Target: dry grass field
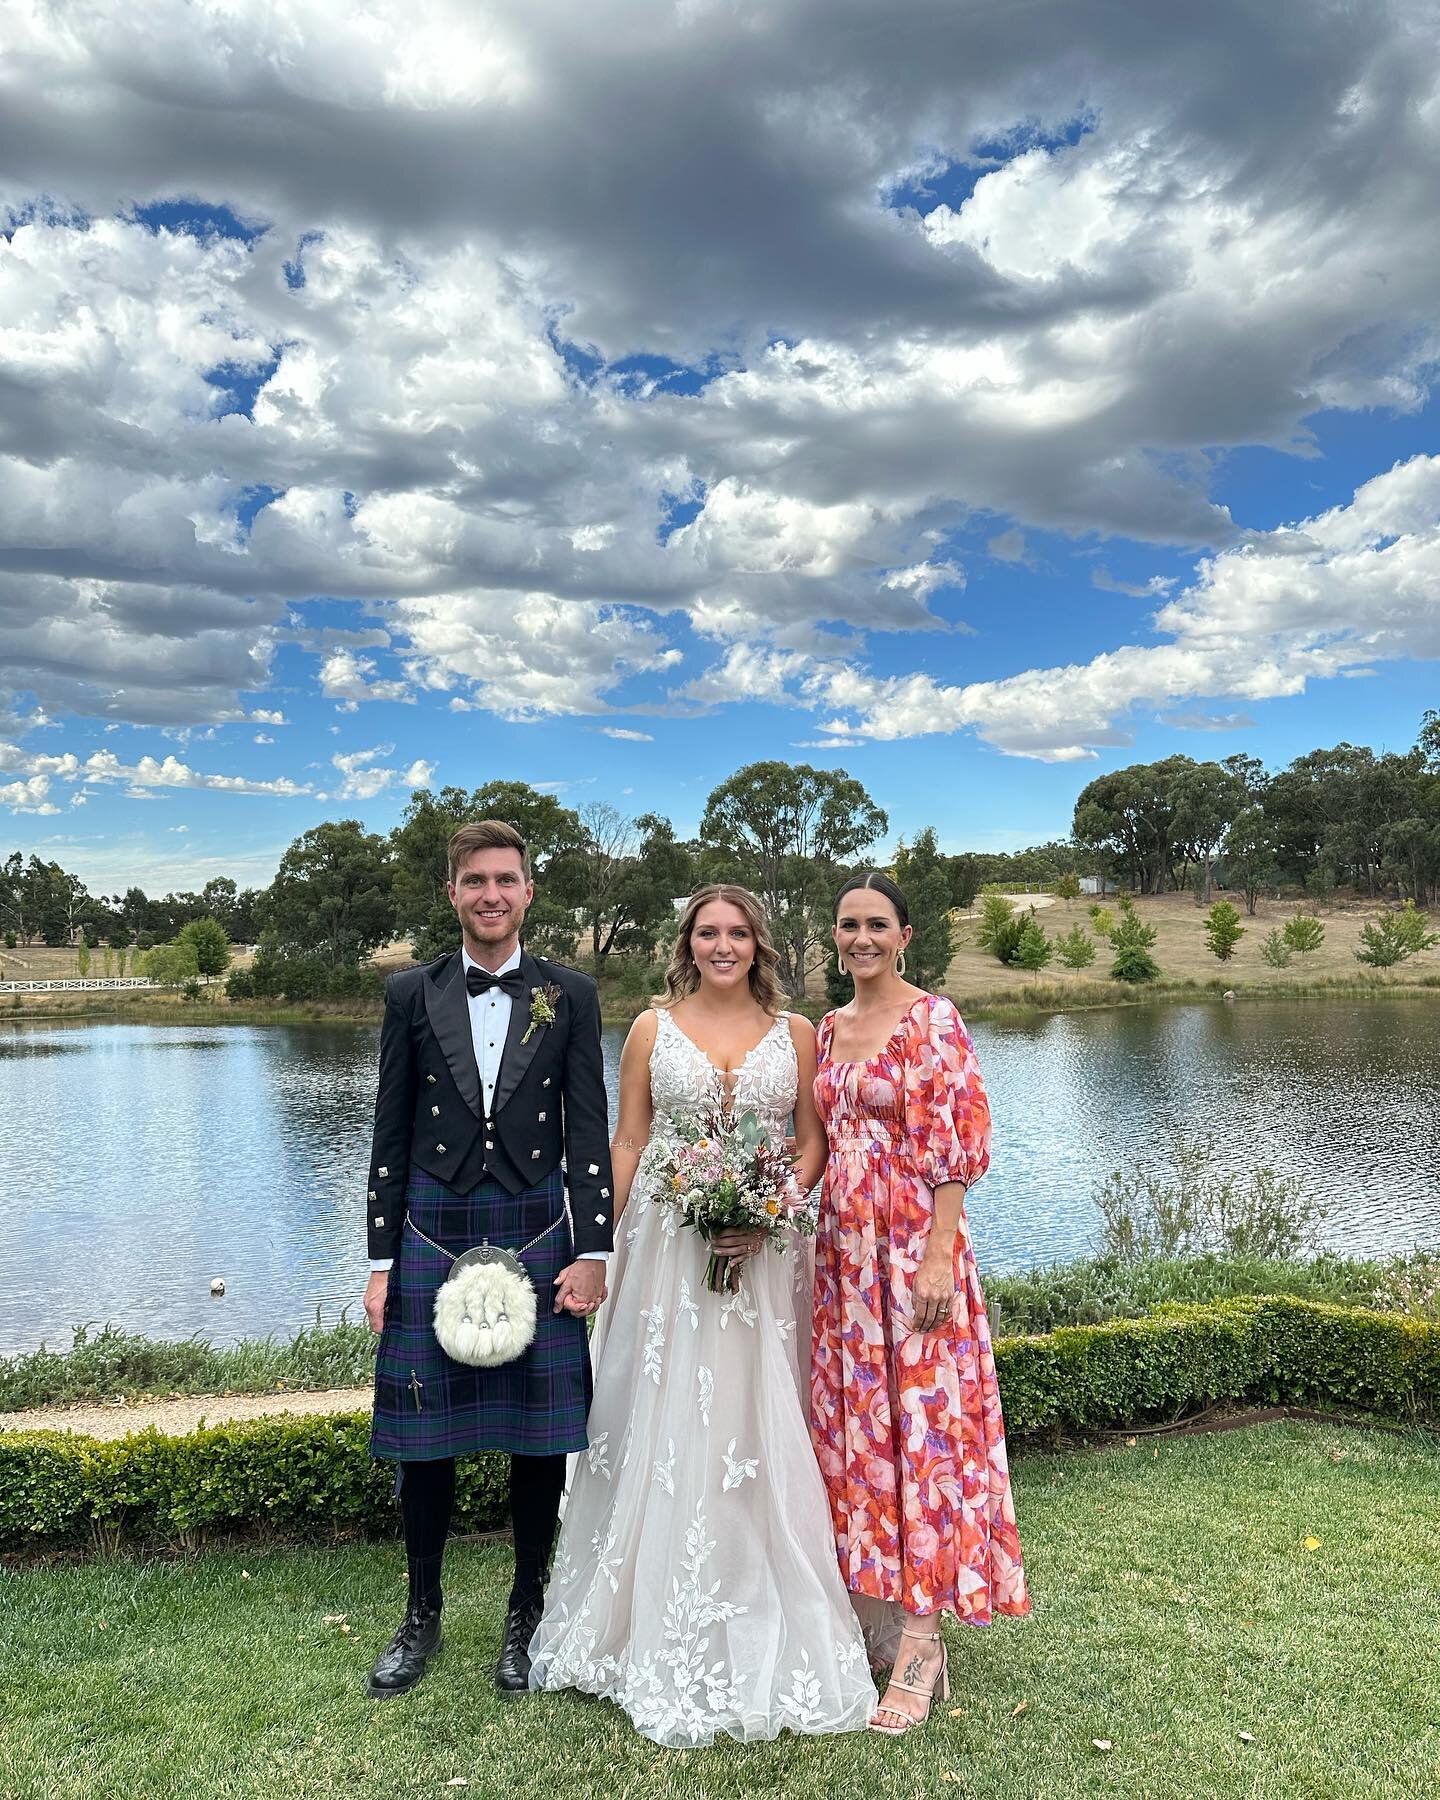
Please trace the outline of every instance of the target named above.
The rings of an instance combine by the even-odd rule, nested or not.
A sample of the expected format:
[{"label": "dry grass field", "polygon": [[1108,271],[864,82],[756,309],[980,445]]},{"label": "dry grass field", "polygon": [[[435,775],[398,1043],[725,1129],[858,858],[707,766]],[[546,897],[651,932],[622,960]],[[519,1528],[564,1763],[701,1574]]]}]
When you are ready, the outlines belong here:
[{"label": "dry grass field", "polygon": [[[1228,962],[1221,963],[1210,951],[1204,928],[1206,912],[1189,893],[1138,899],[1137,912],[1159,932],[1151,953],[1160,967],[1162,984],[1212,986],[1257,992],[1357,983],[1411,986],[1427,980],[1440,986],[1440,945],[1390,970],[1375,970],[1355,960],[1362,927],[1387,909],[1377,902],[1349,901],[1320,906],[1298,901],[1261,901],[1254,917],[1245,916],[1243,897],[1216,894],[1234,901],[1246,931]],[[1086,970],[1070,971],[1055,958],[1038,974],[1006,967],[977,945],[978,914],[957,918],[957,947],[944,986],[956,999],[1001,1004],[1020,1002],[1039,985],[1056,989],[1055,1004],[1105,1003],[1118,985],[1110,981],[1111,945],[1095,935],[1087,899],[1064,901],[1045,895],[1016,895],[1017,907],[1035,904],[1038,921],[1052,939],[1081,924],[1096,942],[1096,959]],[[1261,947],[1269,931],[1301,911],[1313,912],[1325,926],[1325,940],[1315,952],[1293,955],[1289,968],[1273,969],[1262,960]],[[1115,900],[1102,903],[1115,915]]]},{"label": "dry grass field", "polygon": [[[1086,970],[1068,970],[1057,959],[1036,973],[1004,966],[978,945],[979,914],[955,915],[957,947],[943,987],[967,1011],[1020,1008],[1044,1011],[1126,1003],[1203,989],[1282,994],[1338,988],[1440,988],[1440,945],[1389,970],[1376,970],[1355,960],[1362,927],[1386,910],[1380,903],[1346,900],[1317,907],[1297,901],[1262,901],[1254,917],[1241,914],[1245,933],[1228,962],[1221,962],[1210,952],[1204,930],[1205,912],[1188,893],[1141,898],[1136,910],[1158,933],[1152,953],[1161,970],[1160,982],[1135,988],[1110,980],[1111,946],[1095,932],[1087,900],[1064,901],[1042,894],[1013,895],[1019,909],[1034,905],[1039,923],[1053,939],[1079,923],[1097,944],[1095,960]],[[1273,969],[1262,960],[1261,947],[1268,932],[1300,911],[1314,911],[1325,926],[1325,940],[1315,952],[1294,955],[1287,969]],[[0,978],[47,980],[77,977],[78,961],[75,950],[23,946],[12,952],[0,951]],[[13,995],[9,1012],[114,1010],[110,997],[94,995],[51,996]],[[648,1003],[605,989],[604,1013],[611,1022],[622,1023]],[[373,963],[384,972],[410,964],[409,942],[396,941],[378,950]],[[336,1004],[305,1009],[317,1016],[372,1015],[377,1008]],[[825,1007],[823,972],[817,967],[810,975],[807,1010]],[[205,988],[207,1005],[231,1011],[219,980]],[[179,1005],[175,995],[125,1001],[150,1009]],[[104,951],[91,952],[91,976],[104,975]],[[234,966],[244,968],[252,958],[237,950]],[[234,1010],[249,1016],[255,1008],[242,1005]],[[658,964],[654,988],[662,986]],[[1104,903],[1115,914],[1113,897]]]}]

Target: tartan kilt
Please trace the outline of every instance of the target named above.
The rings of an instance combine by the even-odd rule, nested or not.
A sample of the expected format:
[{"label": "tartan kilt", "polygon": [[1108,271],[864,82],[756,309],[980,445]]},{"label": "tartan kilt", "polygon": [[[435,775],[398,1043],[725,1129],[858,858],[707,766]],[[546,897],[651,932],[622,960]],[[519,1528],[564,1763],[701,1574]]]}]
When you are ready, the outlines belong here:
[{"label": "tartan kilt", "polygon": [[[538,1456],[583,1451],[592,1383],[585,1319],[553,1312],[553,1280],[573,1258],[570,1232],[563,1223],[522,1259],[537,1288],[537,1333],[523,1356],[488,1369],[456,1362],[443,1352],[433,1329],[434,1298],[452,1263],[407,1228],[388,1283],[385,1320],[378,1347],[371,1452],[376,1459],[427,1461],[491,1450]],[[488,1176],[467,1194],[458,1194],[423,1171],[412,1171],[406,1193],[407,1220],[455,1255],[487,1240],[515,1251],[564,1215],[562,1176],[558,1167],[541,1185],[514,1195]]]}]

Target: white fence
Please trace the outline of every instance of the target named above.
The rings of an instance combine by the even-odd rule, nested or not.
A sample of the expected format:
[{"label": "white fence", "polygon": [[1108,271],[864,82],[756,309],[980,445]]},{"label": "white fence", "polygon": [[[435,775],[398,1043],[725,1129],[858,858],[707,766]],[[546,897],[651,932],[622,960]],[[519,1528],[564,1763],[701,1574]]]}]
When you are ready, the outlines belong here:
[{"label": "white fence", "polygon": [[79,978],[46,980],[0,981],[0,993],[79,991],[135,989],[152,989],[161,985],[143,977],[123,977],[119,978]]}]

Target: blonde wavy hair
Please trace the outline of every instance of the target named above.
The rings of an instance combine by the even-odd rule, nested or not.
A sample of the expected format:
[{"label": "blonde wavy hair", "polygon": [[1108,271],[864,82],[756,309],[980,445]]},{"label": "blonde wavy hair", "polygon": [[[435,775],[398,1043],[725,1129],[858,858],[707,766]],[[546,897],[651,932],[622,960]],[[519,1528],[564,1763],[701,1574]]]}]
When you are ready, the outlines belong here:
[{"label": "blonde wavy hair", "polygon": [[732,884],[709,884],[692,895],[682,915],[672,956],[665,973],[665,991],[653,1001],[658,1008],[669,1008],[698,989],[701,978],[689,943],[700,911],[714,902],[728,903],[742,912],[754,936],[755,954],[748,977],[751,994],[765,1012],[775,1016],[786,1009],[787,996],[779,975],[779,960],[762,905],[753,892]]}]

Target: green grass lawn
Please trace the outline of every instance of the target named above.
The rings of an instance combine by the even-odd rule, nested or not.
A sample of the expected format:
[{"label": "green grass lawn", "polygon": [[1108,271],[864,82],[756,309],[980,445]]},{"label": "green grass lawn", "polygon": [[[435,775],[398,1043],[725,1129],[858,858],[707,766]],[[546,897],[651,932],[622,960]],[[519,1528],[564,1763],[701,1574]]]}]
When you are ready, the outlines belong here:
[{"label": "green grass lawn", "polygon": [[363,1672],[401,1610],[403,1559],[397,1545],[251,1549],[175,1561],[131,1560],[10,1569],[0,1580],[0,1788],[6,1799],[405,1795],[458,1792],[638,1796],[964,1796],[1060,1800],[1067,1796],[1399,1796],[1440,1788],[1440,1449],[1432,1437],[1294,1425],[1016,1460],[1017,1496],[1036,1604],[1032,1620],[950,1635],[955,1694],[931,1727],[896,1744],[867,1734],[675,1752],[649,1745],[612,1706],[565,1695],[500,1705],[489,1688],[509,1567],[504,1545],[458,1545],[451,1552],[446,1652],[411,1698],[378,1705],[364,1699]]}]

